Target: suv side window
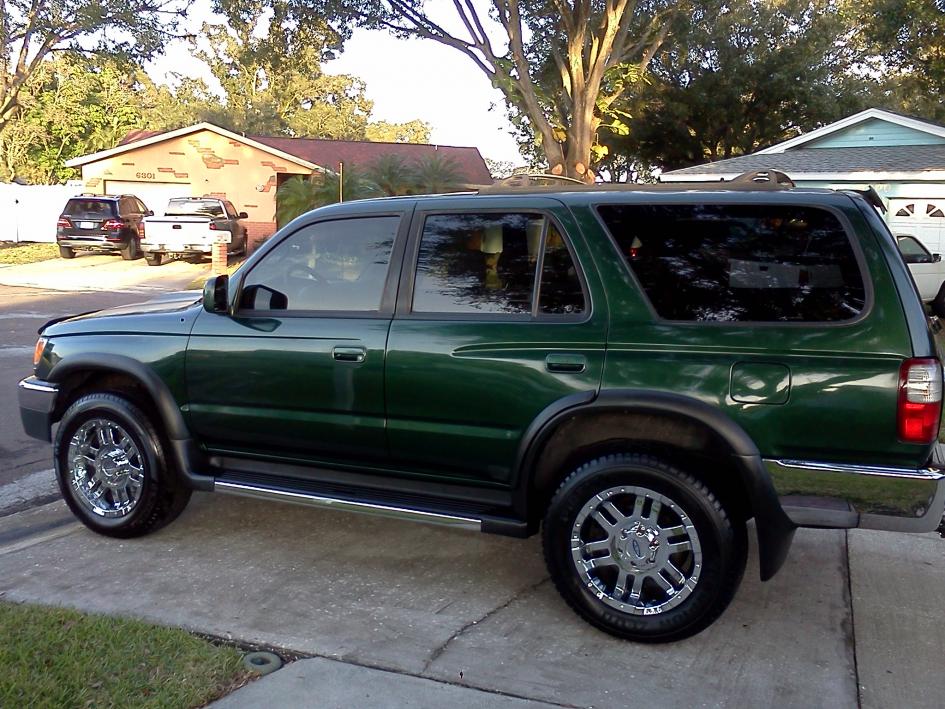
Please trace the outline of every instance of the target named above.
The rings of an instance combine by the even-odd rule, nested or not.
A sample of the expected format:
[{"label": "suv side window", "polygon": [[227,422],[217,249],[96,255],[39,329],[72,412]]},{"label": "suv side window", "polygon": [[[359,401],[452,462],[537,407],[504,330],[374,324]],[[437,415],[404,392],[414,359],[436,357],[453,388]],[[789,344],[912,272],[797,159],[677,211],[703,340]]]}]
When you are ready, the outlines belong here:
[{"label": "suv side window", "polygon": [[245,280],[240,303],[241,309],[260,311],[347,311],[370,312],[379,310],[387,276],[391,253],[400,222],[399,216],[355,218],[321,222],[303,227],[280,242],[250,271]]},{"label": "suv side window", "polygon": [[224,204],[225,209],[227,218],[233,220],[237,219],[237,213],[233,205],[229,201],[225,201]]},{"label": "suv side window", "polygon": [[584,311],[584,294],[567,244],[555,226],[540,214],[516,213],[431,214],[425,219],[420,241],[411,311],[417,313],[493,314],[528,315],[535,313],[536,274],[541,267],[541,294],[538,311],[545,314],[572,314]]},{"label": "suv side window", "polygon": [[827,210],[801,206],[779,205],[601,205],[598,212],[659,316],[668,320],[730,322],[835,322],[853,319],[866,307],[866,289],[852,243],[838,218]]}]

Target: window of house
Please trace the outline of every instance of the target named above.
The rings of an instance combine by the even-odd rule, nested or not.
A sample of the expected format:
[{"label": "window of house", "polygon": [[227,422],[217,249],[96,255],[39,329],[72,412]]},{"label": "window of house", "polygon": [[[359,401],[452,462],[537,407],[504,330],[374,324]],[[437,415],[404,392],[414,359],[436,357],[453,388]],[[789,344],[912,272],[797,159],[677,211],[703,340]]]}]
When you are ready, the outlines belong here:
[{"label": "window of house", "polygon": [[400,221],[399,217],[368,217],[315,223],[300,229],[279,243],[248,274],[244,283],[240,306],[246,310],[321,311],[344,311],[367,312],[379,310],[388,272],[391,253]]},{"label": "window of house", "polygon": [[933,203],[929,203],[926,208],[926,213],[928,217],[937,218],[945,218],[945,212],[939,207]]},{"label": "window of house", "polygon": [[852,245],[840,221],[829,211],[807,207],[760,205],[608,205],[599,207],[600,215],[657,313],[667,320],[718,322],[827,322],[849,320],[865,307],[866,290]]},{"label": "window of house", "polygon": [[895,216],[902,217],[909,217],[914,215],[915,208],[915,204],[908,204],[897,211]]},{"label": "window of house", "polygon": [[431,215],[425,220],[418,253],[412,309],[416,313],[443,313],[528,315],[535,312],[536,272],[541,268],[539,312],[550,315],[581,313],[585,310],[584,295],[570,251],[560,232],[541,215],[520,213],[468,213]]}]

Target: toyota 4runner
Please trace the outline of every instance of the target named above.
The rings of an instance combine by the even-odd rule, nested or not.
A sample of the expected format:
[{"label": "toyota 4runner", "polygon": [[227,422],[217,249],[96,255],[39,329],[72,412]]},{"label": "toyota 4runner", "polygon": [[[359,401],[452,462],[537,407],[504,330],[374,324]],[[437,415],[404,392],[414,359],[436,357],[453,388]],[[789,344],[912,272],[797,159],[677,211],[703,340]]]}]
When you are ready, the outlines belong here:
[{"label": "toyota 4runner", "polygon": [[62,494],[74,513],[95,532],[122,538],[145,534],[175,519],[196,489],[404,518],[522,537],[541,531],[547,565],[560,594],[587,621],[615,635],[651,643],[684,638],[713,623],[732,599],[746,566],[748,521],[754,519],[762,580],[771,579],[785,560],[796,527],[934,531],[945,507],[943,475],[932,463],[942,404],[942,370],[926,314],[893,236],[862,195],[748,181],[711,186],[492,188],[473,194],[360,201],[316,209],[284,227],[233,275],[209,280],[201,298],[192,294],[53,321],[40,330],[34,375],[20,383],[20,408],[26,432],[54,443],[55,466]]}]

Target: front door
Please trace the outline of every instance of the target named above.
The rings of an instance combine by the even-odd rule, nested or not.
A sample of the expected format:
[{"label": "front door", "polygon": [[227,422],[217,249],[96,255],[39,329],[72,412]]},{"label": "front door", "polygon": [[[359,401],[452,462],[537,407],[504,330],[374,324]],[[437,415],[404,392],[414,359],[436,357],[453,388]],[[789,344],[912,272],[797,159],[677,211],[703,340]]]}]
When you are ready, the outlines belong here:
[{"label": "front door", "polygon": [[201,313],[192,332],[186,360],[189,420],[194,431],[212,452],[323,462],[386,458],[384,395],[384,357],[398,274],[389,266],[396,258],[403,213],[386,213],[362,217],[325,219],[307,224],[284,236],[258,260],[248,265],[235,315]]},{"label": "front door", "polygon": [[548,405],[576,392],[597,392],[604,358],[606,303],[595,276],[578,268],[583,245],[568,211],[557,200],[536,199],[531,210],[521,210],[521,201],[478,197],[473,205],[468,197],[419,204],[388,346],[387,376],[388,434],[394,464],[410,470],[501,484],[510,483],[516,454],[526,428]]}]

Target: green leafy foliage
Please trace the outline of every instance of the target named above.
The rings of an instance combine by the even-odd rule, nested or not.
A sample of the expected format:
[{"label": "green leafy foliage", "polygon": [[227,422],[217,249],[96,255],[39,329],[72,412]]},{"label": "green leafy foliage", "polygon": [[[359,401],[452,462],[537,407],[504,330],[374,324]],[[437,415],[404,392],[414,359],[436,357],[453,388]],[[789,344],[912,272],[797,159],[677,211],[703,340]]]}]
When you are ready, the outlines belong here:
[{"label": "green leafy foliage", "polygon": [[635,171],[646,173],[653,168],[668,170],[749,153],[849,115],[874,102],[880,84],[873,78],[855,71],[863,57],[852,38],[854,30],[841,2],[801,0],[744,1],[717,6],[709,4],[691,17],[688,26],[654,56],[647,81],[637,83],[613,106],[628,130],[602,131],[599,139],[610,151],[602,159],[602,167],[615,179],[625,179]]}]

